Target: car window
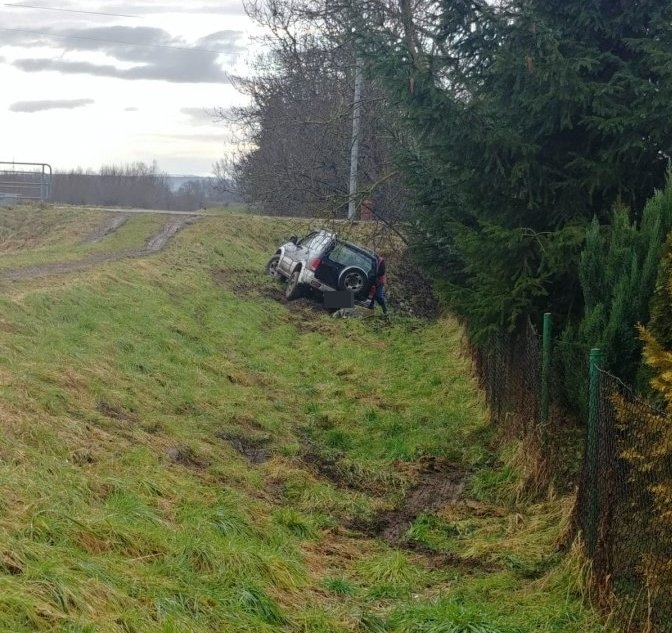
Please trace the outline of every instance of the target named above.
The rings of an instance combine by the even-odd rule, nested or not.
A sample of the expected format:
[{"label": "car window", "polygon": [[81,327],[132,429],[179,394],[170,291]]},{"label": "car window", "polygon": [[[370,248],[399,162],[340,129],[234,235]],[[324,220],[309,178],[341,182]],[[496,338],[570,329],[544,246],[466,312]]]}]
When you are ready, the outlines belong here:
[{"label": "car window", "polygon": [[311,244],[310,248],[316,251],[320,251],[325,248],[330,239],[329,235],[325,234],[326,233],[322,233],[317,236]]},{"label": "car window", "polygon": [[318,232],[312,232],[297,242],[297,245],[299,245],[305,248],[310,248],[312,241],[318,236]]},{"label": "car window", "polygon": [[343,243],[337,243],[328,256],[329,259],[344,266],[355,266],[364,270],[367,274],[371,274],[375,273],[376,262],[371,257],[354,249]]}]

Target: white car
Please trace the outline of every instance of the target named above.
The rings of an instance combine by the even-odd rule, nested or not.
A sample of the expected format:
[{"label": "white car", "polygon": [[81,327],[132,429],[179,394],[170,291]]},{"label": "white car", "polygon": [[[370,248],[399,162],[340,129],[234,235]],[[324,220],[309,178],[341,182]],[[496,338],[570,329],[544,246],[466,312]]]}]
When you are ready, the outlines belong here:
[{"label": "white car", "polygon": [[266,265],[267,272],[276,278],[287,281],[286,295],[287,299],[296,299],[309,289],[321,292],[339,290],[350,290],[359,299],[365,298],[376,276],[377,258],[374,252],[366,248],[341,239],[334,233],[325,230],[313,231],[300,240],[293,236],[286,244],[281,245]]}]

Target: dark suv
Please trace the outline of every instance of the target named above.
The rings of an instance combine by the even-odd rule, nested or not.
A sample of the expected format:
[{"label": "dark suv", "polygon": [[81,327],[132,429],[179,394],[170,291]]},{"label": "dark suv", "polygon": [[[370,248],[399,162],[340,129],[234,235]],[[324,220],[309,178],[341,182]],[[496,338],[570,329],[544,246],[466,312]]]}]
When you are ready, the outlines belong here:
[{"label": "dark suv", "polygon": [[351,290],[358,299],[365,298],[375,278],[377,266],[377,258],[374,252],[366,248],[341,239],[336,234],[323,230],[312,232],[300,240],[294,237],[280,247],[267,264],[266,269],[268,273],[277,278],[287,280],[286,297],[292,299],[299,297],[308,289],[320,291]]}]

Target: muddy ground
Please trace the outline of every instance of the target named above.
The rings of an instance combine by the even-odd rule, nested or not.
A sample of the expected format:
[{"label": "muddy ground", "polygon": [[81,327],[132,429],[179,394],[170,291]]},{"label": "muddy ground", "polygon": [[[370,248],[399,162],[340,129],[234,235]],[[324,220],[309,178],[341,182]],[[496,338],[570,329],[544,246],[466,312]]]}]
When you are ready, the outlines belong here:
[{"label": "muddy ground", "polygon": [[[161,251],[174,236],[182,229],[197,220],[198,216],[181,215],[168,220],[157,233],[148,238],[143,248],[122,251],[92,254],[75,261],[59,262],[0,271],[0,281],[15,281],[24,279],[83,271],[106,262],[115,261],[131,258],[140,258]],[[128,214],[120,214],[110,219],[87,238],[84,243],[88,244],[97,243],[110,234],[121,227],[128,219]]]}]

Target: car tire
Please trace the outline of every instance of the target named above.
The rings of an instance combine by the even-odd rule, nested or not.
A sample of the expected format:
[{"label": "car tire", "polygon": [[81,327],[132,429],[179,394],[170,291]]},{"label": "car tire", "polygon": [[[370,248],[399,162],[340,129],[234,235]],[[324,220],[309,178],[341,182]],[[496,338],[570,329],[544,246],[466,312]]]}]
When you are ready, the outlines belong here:
[{"label": "car tire", "polygon": [[277,266],[280,258],[280,256],[276,254],[268,260],[265,268],[267,273],[271,276],[279,280],[283,280],[283,275],[277,270]]},{"label": "car tire", "polygon": [[356,296],[360,296],[364,293],[368,286],[368,278],[366,274],[362,269],[354,267],[350,267],[344,269],[339,276],[338,283],[339,289],[343,291],[352,291]]},{"label": "car tire", "polygon": [[297,299],[303,295],[304,291],[303,285],[299,281],[300,273],[300,269],[295,269],[292,273],[289,278],[286,289],[285,294],[286,298],[289,300]]}]

